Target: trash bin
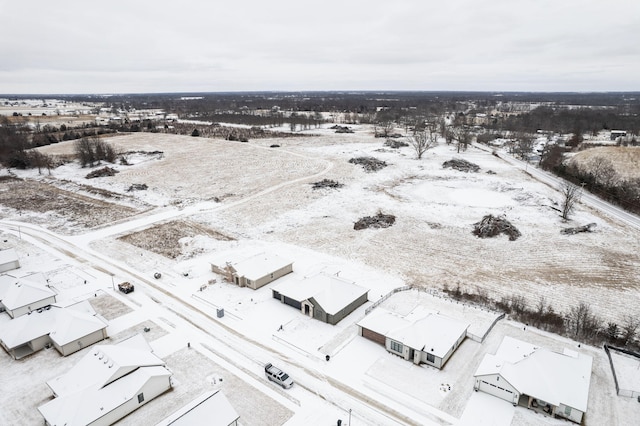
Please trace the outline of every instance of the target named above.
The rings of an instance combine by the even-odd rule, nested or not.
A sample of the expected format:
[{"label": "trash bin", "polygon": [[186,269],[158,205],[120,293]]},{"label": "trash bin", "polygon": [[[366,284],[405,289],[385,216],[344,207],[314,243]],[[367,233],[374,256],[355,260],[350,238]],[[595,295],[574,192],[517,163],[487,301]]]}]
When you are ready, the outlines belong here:
[{"label": "trash bin", "polygon": [[330,355],[326,355],[325,359],[326,357],[326,361],[329,361],[330,359]]},{"label": "trash bin", "polygon": [[224,317],[224,309],[222,308],[218,309],[217,310],[217,317],[220,318]]}]

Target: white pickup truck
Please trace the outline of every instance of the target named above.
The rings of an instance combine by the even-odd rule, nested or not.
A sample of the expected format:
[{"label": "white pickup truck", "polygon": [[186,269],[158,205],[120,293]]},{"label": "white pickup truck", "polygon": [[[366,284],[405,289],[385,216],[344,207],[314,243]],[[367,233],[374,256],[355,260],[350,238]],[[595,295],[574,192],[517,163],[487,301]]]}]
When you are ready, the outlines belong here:
[{"label": "white pickup truck", "polygon": [[288,375],[278,368],[274,366],[270,363],[267,363],[264,368],[266,377],[271,381],[272,381],[286,389],[290,388],[294,383],[292,379]]}]

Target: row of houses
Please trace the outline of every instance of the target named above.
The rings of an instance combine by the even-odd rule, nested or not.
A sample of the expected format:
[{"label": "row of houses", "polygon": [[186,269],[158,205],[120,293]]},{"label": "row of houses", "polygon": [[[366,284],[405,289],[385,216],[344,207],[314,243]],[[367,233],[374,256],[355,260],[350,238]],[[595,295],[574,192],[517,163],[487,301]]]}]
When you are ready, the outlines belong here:
[{"label": "row of houses", "polygon": [[[31,274],[23,276],[17,273],[6,274],[21,267],[15,249],[0,250],[0,310],[6,311],[11,320],[3,322],[0,332],[0,346],[15,359],[22,359],[46,347],[55,347],[61,355],[66,356],[93,345],[91,349],[66,373],[46,382],[54,398],[37,408],[48,426],[111,425],[172,388],[171,372],[163,360],[156,356],[141,334],[112,345],[94,345],[107,338],[107,321],[97,314],[89,302],[84,301],[65,307],[56,304],[56,293],[49,287],[43,274]],[[221,390],[205,393],[160,422],[158,426],[189,425],[238,426],[239,416]]]},{"label": "row of houses", "polygon": [[[272,297],[299,310],[302,314],[329,324],[335,325],[356,309],[368,301],[368,289],[348,280],[343,279],[336,275],[320,273],[297,280],[291,280],[272,287]],[[251,256],[235,258],[227,257],[210,262],[212,271],[222,276],[224,280],[242,287],[247,287],[256,290],[288,274],[293,272],[293,262],[270,253],[262,253]]]},{"label": "row of houses", "polygon": [[[589,391],[592,361],[591,357],[567,350],[559,354],[506,336],[496,354],[486,354],[474,375],[475,380],[474,389],[493,395],[512,403],[580,423],[586,411]],[[382,345],[388,352],[416,364],[423,364],[442,369],[467,336],[470,323],[425,309],[416,309],[407,315],[402,316],[378,307],[373,312],[357,322],[359,335]],[[368,289],[335,275],[320,273],[312,276],[286,281],[271,288],[273,298],[297,309],[304,315],[335,325],[368,300]],[[240,259],[228,259],[211,262],[212,271],[222,275],[227,282],[256,290],[292,272],[292,263],[275,255],[263,253]]]}]

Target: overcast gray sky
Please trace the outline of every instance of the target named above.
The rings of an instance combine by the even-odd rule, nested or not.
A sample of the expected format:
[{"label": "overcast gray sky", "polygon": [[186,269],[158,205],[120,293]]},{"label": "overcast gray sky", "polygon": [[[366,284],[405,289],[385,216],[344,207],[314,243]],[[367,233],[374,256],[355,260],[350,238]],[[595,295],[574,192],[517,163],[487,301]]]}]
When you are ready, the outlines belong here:
[{"label": "overcast gray sky", "polygon": [[157,1],[0,0],[0,93],[104,93],[326,90],[467,90],[490,91],[640,91],[640,0],[341,0],[251,0],[217,1],[191,0]]}]

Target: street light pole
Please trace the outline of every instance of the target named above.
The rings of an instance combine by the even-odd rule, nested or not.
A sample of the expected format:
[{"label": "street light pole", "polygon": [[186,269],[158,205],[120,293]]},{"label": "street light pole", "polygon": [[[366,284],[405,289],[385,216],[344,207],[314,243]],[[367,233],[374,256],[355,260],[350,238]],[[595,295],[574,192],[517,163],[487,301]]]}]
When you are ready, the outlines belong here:
[{"label": "street light pole", "polygon": [[112,287],[115,292],[114,276],[114,274],[111,274],[112,286]]},{"label": "street light pole", "polygon": [[351,426],[351,417],[352,409],[349,409],[349,419],[348,426]]}]

